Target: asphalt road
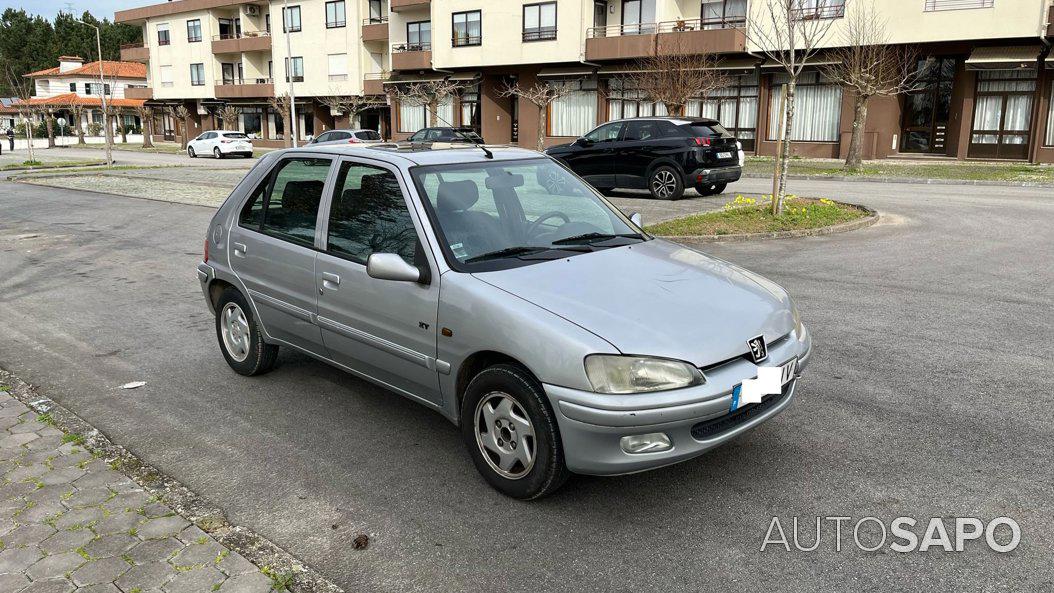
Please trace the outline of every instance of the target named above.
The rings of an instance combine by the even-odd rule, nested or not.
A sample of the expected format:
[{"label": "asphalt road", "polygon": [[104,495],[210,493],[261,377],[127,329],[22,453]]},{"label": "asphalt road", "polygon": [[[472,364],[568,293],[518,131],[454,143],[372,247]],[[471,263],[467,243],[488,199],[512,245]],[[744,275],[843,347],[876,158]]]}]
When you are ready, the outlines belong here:
[{"label": "asphalt road", "polygon": [[[233,374],[222,361],[194,274],[210,209],[0,183],[0,364],[43,388],[90,422],[227,510],[232,520],[252,527],[293,552],[349,591],[538,591],[743,590],[750,591],[871,590],[1050,591],[1054,580],[1054,489],[1052,482],[1054,360],[1047,342],[1054,333],[1054,193],[1047,189],[793,181],[795,192],[863,202],[882,212],[882,222],[862,231],[817,238],[706,246],[707,250],[779,281],[794,295],[815,338],[817,353],[788,412],[741,439],[693,461],[653,472],[617,478],[575,478],[554,497],[526,505],[493,492],[474,471],[453,426],[432,412],[305,357],[285,352],[275,373],[252,379]],[[924,525],[930,517],[1012,517],[1021,525],[1021,544],[1010,554],[997,554],[975,541],[963,552],[860,552],[843,531],[841,552],[836,553],[833,524],[825,521],[817,551],[758,550],[774,514],[789,528],[792,516],[801,517],[801,544],[812,543],[815,516],[914,517]],[[367,551],[352,551],[349,540],[361,531],[372,535]],[[743,180],[729,191],[764,191],[765,180]],[[116,387],[133,379],[149,382],[136,391]],[[875,525],[865,524],[864,543],[874,543]]]}]

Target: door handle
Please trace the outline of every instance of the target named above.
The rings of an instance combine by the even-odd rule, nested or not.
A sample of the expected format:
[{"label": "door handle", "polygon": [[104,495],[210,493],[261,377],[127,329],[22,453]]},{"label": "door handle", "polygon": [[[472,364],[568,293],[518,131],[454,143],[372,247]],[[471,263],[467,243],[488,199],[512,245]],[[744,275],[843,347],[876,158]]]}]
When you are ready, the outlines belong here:
[{"label": "door handle", "polygon": [[340,282],[340,276],[336,274],[330,273],[322,273],[323,287],[332,290],[337,290],[339,286]]},{"label": "door handle", "polygon": [[236,242],[232,244],[234,256],[243,258],[246,256],[247,246],[243,243],[238,243]]}]

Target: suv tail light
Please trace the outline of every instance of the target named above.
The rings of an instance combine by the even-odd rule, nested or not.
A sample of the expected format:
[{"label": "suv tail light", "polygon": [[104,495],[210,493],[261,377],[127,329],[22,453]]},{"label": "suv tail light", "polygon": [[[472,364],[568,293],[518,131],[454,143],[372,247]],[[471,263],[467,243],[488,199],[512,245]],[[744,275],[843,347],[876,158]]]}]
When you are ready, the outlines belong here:
[{"label": "suv tail light", "polygon": [[694,137],[693,139],[697,146],[711,146],[711,139],[708,137]]},{"label": "suv tail light", "polygon": [[203,262],[206,263],[209,261],[209,242],[208,238],[206,238],[204,243],[204,247]]}]

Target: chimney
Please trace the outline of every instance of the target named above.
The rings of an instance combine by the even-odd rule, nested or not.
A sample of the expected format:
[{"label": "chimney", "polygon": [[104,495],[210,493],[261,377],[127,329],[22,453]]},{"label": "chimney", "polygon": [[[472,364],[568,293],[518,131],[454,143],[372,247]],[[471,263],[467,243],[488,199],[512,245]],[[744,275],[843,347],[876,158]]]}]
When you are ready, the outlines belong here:
[{"label": "chimney", "polygon": [[83,66],[84,59],[77,56],[59,56],[59,71],[62,73],[77,69]]}]

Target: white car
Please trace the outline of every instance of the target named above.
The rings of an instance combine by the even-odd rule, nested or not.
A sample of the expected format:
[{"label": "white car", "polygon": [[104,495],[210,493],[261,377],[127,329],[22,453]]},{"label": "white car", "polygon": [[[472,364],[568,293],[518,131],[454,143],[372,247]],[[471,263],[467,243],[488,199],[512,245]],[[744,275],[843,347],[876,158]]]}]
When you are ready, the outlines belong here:
[{"label": "white car", "polygon": [[227,131],[219,130],[204,132],[189,142],[187,146],[187,153],[192,158],[202,155],[210,154],[217,159],[232,155],[239,155],[247,157],[253,157],[253,147],[251,141],[245,133],[238,131]]}]

